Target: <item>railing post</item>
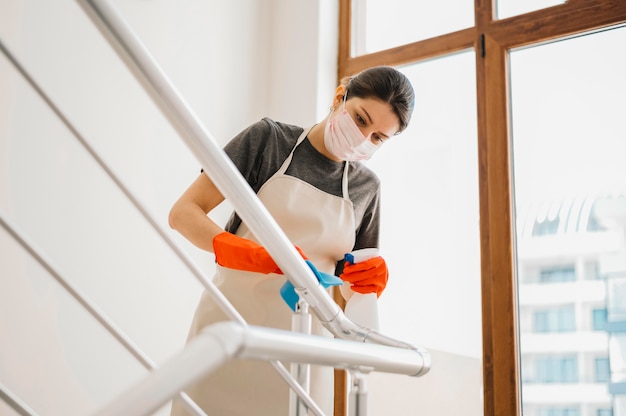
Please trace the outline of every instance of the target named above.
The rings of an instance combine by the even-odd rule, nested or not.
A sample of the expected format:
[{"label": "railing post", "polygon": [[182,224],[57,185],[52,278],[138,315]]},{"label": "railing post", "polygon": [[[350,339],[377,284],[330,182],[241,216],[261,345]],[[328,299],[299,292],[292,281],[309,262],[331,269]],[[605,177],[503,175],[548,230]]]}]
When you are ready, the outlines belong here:
[{"label": "railing post", "polygon": [[349,396],[348,412],[349,416],[367,416],[367,396],[368,394],[366,386],[366,375],[356,369],[355,371],[350,371],[351,383],[351,388]]},{"label": "railing post", "polygon": [[[295,313],[292,316],[292,331],[305,334],[311,334],[312,322],[312,318],[308,307],[308,303],[301,297],[297,304]],[[291,374],[302,387],[307,394],[310,392],[310,365],[302,363],[293,363],[291,366]],[[290,390],[289,416],[306,416],[308,413],[307,407],[300,397],[292,390]]]}]

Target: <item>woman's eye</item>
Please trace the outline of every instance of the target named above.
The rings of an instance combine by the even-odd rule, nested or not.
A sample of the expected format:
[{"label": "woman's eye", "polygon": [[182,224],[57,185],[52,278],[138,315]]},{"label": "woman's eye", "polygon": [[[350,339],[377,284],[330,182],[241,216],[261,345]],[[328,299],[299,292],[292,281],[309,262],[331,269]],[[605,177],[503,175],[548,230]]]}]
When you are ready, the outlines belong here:
[{"label": "woman's eye", "polygon": [[365,125],[365,121],[358,113],[356,116],[358,123],[364,126]]}]

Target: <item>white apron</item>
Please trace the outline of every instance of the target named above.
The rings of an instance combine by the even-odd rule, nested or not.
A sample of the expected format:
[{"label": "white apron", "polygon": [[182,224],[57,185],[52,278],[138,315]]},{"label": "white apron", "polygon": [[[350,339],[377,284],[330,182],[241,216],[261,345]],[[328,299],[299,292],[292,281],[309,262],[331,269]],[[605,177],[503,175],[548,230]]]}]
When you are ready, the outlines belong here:
[{"label": "white apron", "polygon": [[[306,138],[309,128],[300,136],[290,154],[280,168],[259,190],[258,196],[293,244],[301,248],[319,271],[334,275],[336,262],[354,247],[355,230],[353,205],[348,196],[347,163],[343,173],[342,186],[343,198],[326,193],[299,179],[285,174],[296,147]],[[287,416],[289,411],[289,387],[268,362],[233,360],[191,388],[186,391],[209,415],[224,415]],[[287,279],[282,275],[245,272],[217,266],[215,283],[249,324],[291,330],[292,312],[280,295],[280,288]],[[311,366],[311,395],[326,415],[333,415],[334,379],[332,367]],[[207,325],[227,319],[212,300],[206,291],[202,296],[191,326],[189,337],[193,337]],[[331,336],[313,316],[312,333],[319,335]],[[237,232],[238,236],[258,241],[243,222]],[[184,415],[183,405],[175,402],[173,406],[172,415]],[[290,363],[283,362],[288,368]]]}]

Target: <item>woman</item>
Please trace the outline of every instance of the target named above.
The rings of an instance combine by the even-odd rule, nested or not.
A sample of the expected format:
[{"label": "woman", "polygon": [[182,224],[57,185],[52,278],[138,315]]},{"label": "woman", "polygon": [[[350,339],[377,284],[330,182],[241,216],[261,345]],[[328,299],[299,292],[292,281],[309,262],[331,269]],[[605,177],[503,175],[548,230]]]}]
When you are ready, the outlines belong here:
[{"label": "woman", "polygon": [[[373,172],[358,161],[367,159],[388,140],[407,127],[414,105],[414,92],[408,79],[392,67],[373,67],[345,80],[336,89],[329,115],[319,123],[308,129],[264,119],[250,126],[225,146],[225,150],[293,244],[322,272],[339,275],[353,291],[380,295],[387,284],[387,267],[381,256],[355,265],[343,264],[344,254],[362,248],[377,247],[379,238],[379,181]],[[206,215],[225,199],[209,178],[202,173],[173,206],[169,218],[170,225],[198,247],[215,254],[217,265],[215,283],[249,324],[290,330],[292,312],[281,298],[279,291],[285,280],[278,266],[234,212],[223,230]],[[209,415],[288,415],[289,390],[287,385],[268,363],[238,360],[229,363],[186,391]],[[311,395],[326,414],[331,415],[333,407],[333,369],[313,366],[311,376]],[[205,292],[195,313],[189,337],[194,337],[204,326],[227,319]],[[330,335],[314,318],[313,333]],[[181,404],[173,403],[173,415],[185,414]],[[349,297],[352,292],[343,289],[344,296]]]}]

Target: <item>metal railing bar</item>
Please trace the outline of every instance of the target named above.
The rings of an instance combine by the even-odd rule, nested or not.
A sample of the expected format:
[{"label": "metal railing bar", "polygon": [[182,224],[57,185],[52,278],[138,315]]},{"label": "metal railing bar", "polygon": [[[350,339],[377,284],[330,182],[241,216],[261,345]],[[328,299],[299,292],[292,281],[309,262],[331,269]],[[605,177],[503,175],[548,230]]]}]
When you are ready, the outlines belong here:
[{"label": "metal railing bar", "polygon": [[0,382],[0,398],[12,408],[19,414],[23,416],[37,416],[38,414],[33,410],[25,403],[5,386]]},{"label": "metal railing bar", "polygon": [[0,39],[0,48],[7,58],[27,82],[35,91],[79,142],[89,154],[135,207],[157,233],[168,245],[183,263],[207,290],[213,294],[214,298],[224,313],[231,319],[245,325],[245,320],[223,295],[210,279],[203,273],[192,259],[186,253],[169,235],[140,200],[136,197],[88,142],[84,137],[62,112],[59,108],[9,50]]},{"label": "metal railing bar", "polygon": [[[57,268],[46,257],[16,226],[12,224],[6,218],[2,211],[0,211],[0,224],[14,240],[40,264],[63,288],[67,292],[101,325],[136,359],[148,370],[153,371],[158,368],[155,364],[120,328],[116,326],[114,322],[107,318],[105,313],[100,309],[58,272]],[[202,412],[194,411],[196,405],[185,393],[181,392],[180,395],[182,399],[186,404],[197,416],[207,416]]]},{"label": "metal railing bar", "polygon": [[147,356],[127,337],[123,333],[114,323],[105,316],[104,312],[100,309],[75,287],[63,277],[39,249],[37,249],[33,242],[28,240],[21,231],[18,231],[17,227],[8,221],[2,211],[0,211],[0,224],[14,240],[38,262],[62,287],[108,331],[146,368],[151,368],[155,366],[151,359]]},{"label": "metal railing bar", "polygon": [[277,372],[284,380],[295,392],[304,402],[308,409],[312,412],[317,416],[325,416],[320,407],[316,404],[305,390],[297,381],[285,367],[280,361],[272,360],[268,362],[274,367]]},{"label": "metal railing bar", "polygon": [[311,335],[263,327],[251,326],[244,327],[233,322],[225,321],[208,326],[200,334],[190,341],[185,349],[162,365],[161,368],[151,373],[120,396],[95,413],[96,416],[114,415],[121,414],[129,416],[147,415],[157,409],[173,395],[193,382],[217,369],[228,361],[234,359],[274,360],[279,358],[294,362],[303,362],[347,369],[358,369],[363,372],[376,371],[413,375],[422,373],[427,363],[418,351]]}]

